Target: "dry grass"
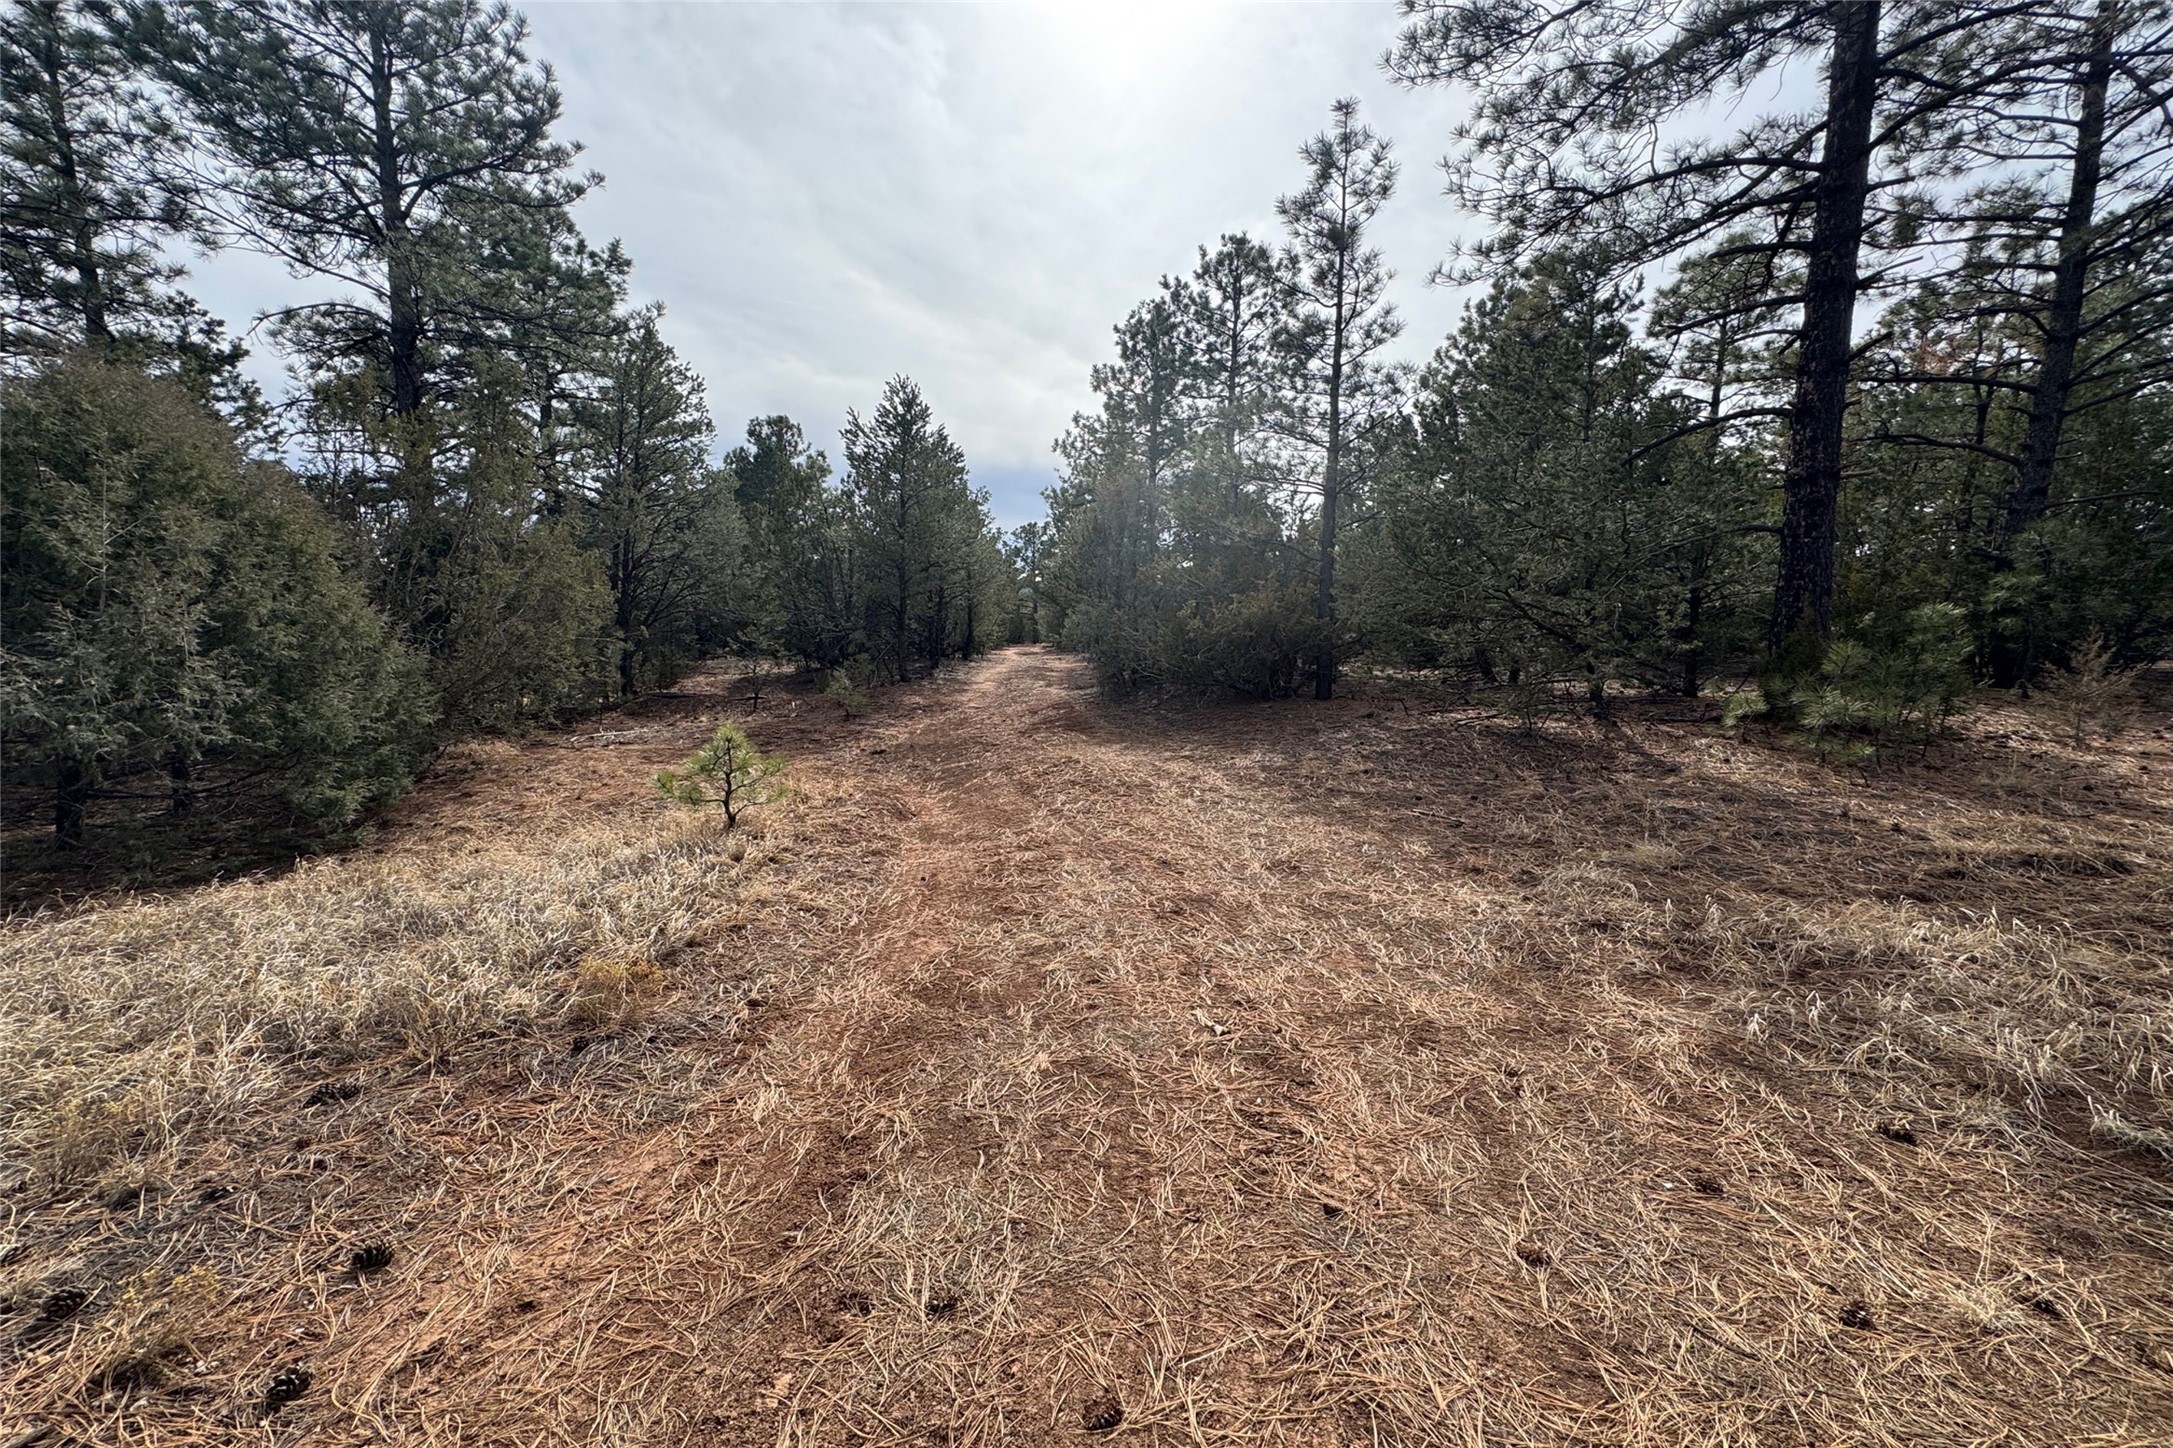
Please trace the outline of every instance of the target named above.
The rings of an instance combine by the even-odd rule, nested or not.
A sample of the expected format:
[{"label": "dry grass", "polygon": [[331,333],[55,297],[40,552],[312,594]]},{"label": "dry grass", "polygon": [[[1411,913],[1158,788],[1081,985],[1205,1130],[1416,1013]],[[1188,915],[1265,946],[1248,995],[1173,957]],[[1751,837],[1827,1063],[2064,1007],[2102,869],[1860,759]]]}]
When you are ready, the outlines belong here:
[{"label": "dry grass", "polygon": [[[2025,714],[1985,713],[1929,762],[1858,777],[1687,724],[1514,726],[1359,701],[1160,714],[1093,703],[1073,662],[1018,650],[844,720],[820,697],[772,695],[749,732],[795,756],[796,804],[732,841],[648,805],[646,775],[707,736],[722,676],[587,738],[475,752],[426,788],[374,852],[261,881],[13,921],[0,988],[7,1130],[0,1429],[37,1417],[89,1442],[1071,1443],[1104,1433],[1150,1443],[2158,1443],[2173,1425],[2173,1197],[2162,1145],[2173,1138],[2173,748],[2148,727],[2084,753]],[[308,1389],[267,1413],[273,1371],[300,1364]],[[60,1318],[40,1305],[71,1284],[90,1299]]]}]

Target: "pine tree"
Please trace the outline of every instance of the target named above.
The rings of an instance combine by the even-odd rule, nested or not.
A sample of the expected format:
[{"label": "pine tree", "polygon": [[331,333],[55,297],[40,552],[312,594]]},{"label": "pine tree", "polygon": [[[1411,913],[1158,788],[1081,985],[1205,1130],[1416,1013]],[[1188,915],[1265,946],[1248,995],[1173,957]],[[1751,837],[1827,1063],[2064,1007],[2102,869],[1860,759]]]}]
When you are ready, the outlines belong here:
[{"label": "pine tree", "polygon": [[565,208],[596,181],[569,172],[577,148],[552,138],[561,103],[551,72],[526,57],[526,22],[503,5],[470,0],[153,0],[137,41],[185,107],[200,142],[220,163],[206,181],[225,223],[246,241],[304,271],[363,289],[371,305],[328,304],[289,315],[291,341],[322,368],[366,365],[380,375],[385,410],[402,419],[423,409],[441,349],[458,347],[494,322],[473,263],[492,232]]},{"label": "pine tree", "polygon": [[985,524],[985,515],[969,486],[963,454],[939,423],[917,385],[903,376],[891,380],[871,417],[851,411],[842,434],[848,469],[845,486],[856,530],[868,618],[866,634],[871,650],[894,679],[905,681],[916,658],[939,659],[949,638],[952,575],[961,545]]},{"label": "pine tree", "polygon": [[128,60],[106,10],[74,0],[27,0],[0,13],[0,280],[6,285],[8,350],[48,354],[83,344],[105,345],[162,314],[162,292],[177,270],[160,256],[160,246],[183,233],[190,221],[189,195],[178,187],[172,128]]},{"label": "pine tree", "polygon": [[661,771],[654,780],[657,791],[675,804],[690,808],[719,807],[728,831],[735,828],[747,808],[777,803],[786,798],[786,786],[776,778],[788,767],[784,758],[762,754],[737,724],[720,724],[712,739],[681,768]]},{"label": "pine tree", "polygon": [[1728,604],[1741,603],[1729,565],[1755,492],[1744,472],[1716,468],[1705,441],[1684,432],[1693,401],[1660,387],[1662,358],[1636,337],[1637,302],[1630,289],[1609,282],[1605,256],[1557,253],[1539,258],[1473,306],[1422,381],[1418,410],[1421,428],[1411,465],[1382,501],[1410,580],[1398,606],[1452,653],[1466,655],[1482,672],[1576,676],[1599,705],[1608,679],[1674,682],[1687,653],[1705,655]]},{"label": "pine tree", "polygon": [[1159,295],[1135,308],[1116,328],[1117,362],[1093,368],[1089,383],[1103,399],[1106,422],[1126,433],[1141,467],[1149,497],[1158,500],[1166,495],[1169,479],[1193,433],[1193,399],[1200,381],[1195,330],[1187,326],[1193,303],[1185,283],[1164,278]]},{"label": "pine tree", "polygon": [[207,245],[212,241],[182,160],[178,128],[133,57],[123,12],[98,0],[29,0],[0,11],[0,307],[0,350],[19,359],[43,359],[82,345],[173,377],[250,429],[263,422],[262,400],[237,370],[245,349],[225,337],[222,325],[175,285],[183,272],[169,254],[184,239]]},{"label": "pine tree", "polygon": [[1022,524],[1010,531],[1003,544],[1010,565],[1018,580],[1018,595],[1014,602],[1013,641],[1032,644],[1043,643],[1041,613],[1042,573],[1051,534],[1048,524],[1037,520]]},{"label": "pine tree", "polygon": [[541,509],[550,516],[560,515],[568,505],[569,471],[578,442],[574,409],[600,392],[603,368],[622,332],[630,260],[615,240],[600,249],[589,245],[565,209],[550,208],[510,215],[511,224],[486,231],[486,246],[477,261],[484,306],[497,315],[487,333],[471,340],[471,353],[514,357],[528,380],[527,408],[537,442],[537,481]]},{"label": "pine tree", "polygon": [[723,468],[735,480],[736,497],[744,516],[756,575],[753,603],[759,633],[814,669],[835,669],[862,651],[864,618],[851,519],[840,491],[830,485],[830,465],[824,454],[807,446],[803,431],[787,416],[750,419],[745,443],[725,457]]},{"label": "pine tree", "polygon": [[1255,446],[1277,405],[1282,360],[1275,346],[1293,327],[1290,310],[1296,288],[1286,258],[1241,233],[1224,235],[1213,253],[1201,246],[1198,265],[1184,294],[1199,398],[1218,455],[1215,463],[1233,507],[1242,505],[1247,490],[1268,477],[1268,463],[1255,455]]},{"label": "pine tree", "polygon": [[1299,152],[1309,171],[1304,189],[1277,202],[1277,214],[1292,237],[1291,286],[1299,313],[1281,340],[1295,378],[1297,401],[1287,414],[1291,433],[1319,457],[1319,473],[1309,486],[1318,494],[1315,616],[1319,629],[1314,667],[1315,697],[1332,699],[1336,677],[1336,560],[1344,505],[1362,486],[1367,468],[1367,443],[1395,413],[1376,355],[1400,332],[1401,324],[1384,295],[1391,274],[1377,251],[1366,245],[1366,229],[1393,192],[1397,174],[1388,143],[1357,121],[1357,101],[1348,98],[1334,104],[1332,128],[1309,141]]},{"label": "pine tree", "polygon": [[1978,105],[1957,113],[1948,142],[2009,160],[2005,175],[1956,199],[1942,199],[1926,223],[1930,240],[1966,247],[1967,317],[2021,319],[2035,340],[2033,367],[2003,383],[2027,409],[2027,426],[2012,452],[2013,484],[1991,530],[1991,548],[2000,567],[2011,566],[2014,541],[2043,515],[2052,498],[2065,427],[2075,415],[2173,378],[2173,246],[2173,130],[2163,110],[2173,82],[2173,7],[2153,0],[2101,0],[2086,10],[2056,3],[2017,7],[1969,33],[1945,68],[2000,78]]},{"label": "pine tree", "polygon": [[[1860,480],[1845,500],[1841,522],[1845,566],[1836,609],[1851,628],[1875,637],[1897,637],[1903,616],[1924,604],[1966,604],[1975,670],[1999,685],[2026,683],[2096,635],[2130,663],[2153,656],[2173,622],[2173,417],[2162,388],[2134,389],[2099,381],[2076,395],[2067,420],[2056,492],[2043,513],[2005,549],[1996,548],[2034,412],[2033,380],[2045,338],[2032,316],[2015,312],[2007,278],[1983,281],[1984,269],[1966,255],[1955,273],[1890,308],[1865,362],[1868,384],[1856,408]],[[2097,328],[2092,345],[2127,355],[2121,369],[2138,361],[2135,345]],[[2091,376],[2096,360],[2085,353],[2080,371]]]},{"label": "pine tree", "polygon": [[[599,706],[617,696],[617,637],[602,557],[585,545],[584,518],[548,515],[539,508],[538,454],[525,377],[514,359],[490,356],[462,388],[418,419],[380,417],[367,378],[343,396],[349,427],[366,441],[355,453],[360,476],[342,479],[329,452],[320,452],[312,485],[346,501],[366,500],[357,515],[361,534],[376,549],[376,593],[388,613],[429,656],[447,724],[456,729],[519,729]],[[386,449],[367,445],[374,430],[412,439],[428,427],[433,483],[425,500],[411,504],[380,484],[376,461]],[[332,410],[320,391],[309,441],[325,450]]]},{"label": "pine tree", "polygon": [[740,577],[744,539],[729,475],[713,470],[707,460],[715,431],[704,402],[702,384],[658,333],[659,308],[647,308],[631,316],[605,362],[600,394],[577,410],[584,446],[578,477],[585,504],[584,536],[602,558],[613,601],[620,698],[673,675],[679,662],[732,632],[747,601]]},{"label": "pine tree", "polygon": [[[1938,0],[1663,0],[1650,4],[1590,5],[1571,0],[1414,0],[1390,66],[1406,83],[1468,83],[1480,98],[1450,166],[1450,192],[1501,228],[1469,256],[1480,272],[1513,267],[1540,249],[1604,240],[1625,270],[1737,234],[1729,250],[1801,262],[1771,269],[1791,287],[1766,299],[1797,309],[1777,574],[1767,632],[1769,649],[1814,657],[1832,621],[1836,530],[1856,312],[1867,245],[1906,248],[1914,241],[1915,180],[1968,167],[1967,148],[1950,146],[1940,119],[2003,81],[1945,63],[1959,38],[2003,8]],[[1658,146],[1653,138],[1669,121],[1712,103],[1734,103],[1786,64],[1806,57],[1824,63],[1824,93],[1817,113],[1761,113],[1737,131]]]}]

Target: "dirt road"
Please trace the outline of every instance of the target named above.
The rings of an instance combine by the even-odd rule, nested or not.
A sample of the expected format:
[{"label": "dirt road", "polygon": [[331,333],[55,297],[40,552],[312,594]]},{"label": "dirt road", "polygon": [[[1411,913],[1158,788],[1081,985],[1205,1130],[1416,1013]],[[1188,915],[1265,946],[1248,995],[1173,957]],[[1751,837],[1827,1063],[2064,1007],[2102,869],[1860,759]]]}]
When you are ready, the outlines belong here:
[{"label": "dirt road", "polygon": [[[473,1334],[473,1365],[433,1392],[422,1416],[508,1440],[529,1431],[626,1442],[1070,1442],[1106,1421],[1153,1441],[1425,1442],[2030,1440],[2050,1395],[2115,1436],[2173,1405],[2138,1289],[2166,1277],[2163,1234],[2131,1213],[2163,1180],[2045,1132],[2003,1140],[1980,1072],[1850,1067],[1850,1053],[1892,1031],[1845,978],[1883,951],[1986,954],[1996,938],[1961,939],[1954,910],[1865,900],[1893,860],[1863,858],[1892,833],[1877,798],[1764,841],[1761,867],[1725,858],[1823,778],[1762,778],[1696,732],[1548,747],[1434,733],[1363,704],[1160,716],[1098,704],[1076,659],[1017,649],[890,701],[874,720],[840,730],[769,726],[800,753],[799,857],[746,926],[674,967],[753,991],[725,1076],[674,1119],[557,1162],[555,1209],[463,1240],[465,1271],[416,1301],[436,1335]],[[1786,999],[1738,986],[1743,964],[1775,984],[1812,953],[1811,984],[1859,1018],[1830,1042]],[[415,1338],[370,1335],[356,1354],[412,1360]]]},{"label": "dirt road", "polygon": [[[749,720],[759,742],[792,754],[795,801],[746,838],[748,887],[658,954],[670,988],[643,1016],[610,1031],[549,1027],[515,1064],[433,1070],[404,1108],[442,1156],[391,1210],[403,1243],[398,1269],[357,1283],[320,1277],[285,1308],[322,1387],[264,1433],[334,1441],[670,1444],[1072,1444],[1106,1431],[1141,1442],[1295,1444],[2141,1442],[2173,1422],[2172,1240],[2164,1166],[2088,1133],[2090,1100],[2156,1111],[2148,1064],[2165,1056],[2167,808],[2162,738],[2057,761],[2041,738],[2023,769],[1989,753],[1862,781],[1692,725],[1561,726],[1528,740],[1503,723],[1364,700],[1166,712],[1099,702],[1076,659],[1018,648],[881,697],[853,722],[818,695],[773,695]],[[378,848],[395,854],[657,818],[643,781],[743,705],[720,674],[573,737],[480,753],[428,785]],[[315,1150],[368,1154],[362,1128],[325,1121]],[[2088,810],[2060,773],[2094,769]]]}]

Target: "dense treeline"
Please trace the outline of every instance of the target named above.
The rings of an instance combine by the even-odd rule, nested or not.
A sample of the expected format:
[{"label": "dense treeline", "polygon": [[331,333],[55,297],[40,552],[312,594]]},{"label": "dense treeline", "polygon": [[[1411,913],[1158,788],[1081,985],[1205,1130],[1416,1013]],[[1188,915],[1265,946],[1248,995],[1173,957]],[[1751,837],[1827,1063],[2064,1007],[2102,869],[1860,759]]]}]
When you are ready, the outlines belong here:
[{"label": "dense treeline", "polygon": [[[2166,0],[1685,0],[1411,3],[1387,64],[1408,85],[1460,84],[1477,99],[1447,166],[1450,195],[1495,228],[1439,271],[1485,288],[1423,368],[1390,360],[1401,327],[1372,225],[1401,180],[1389,144],[1340,101],[1274,209],[1278,238],[1225,235],[1126,317],[1060,452],[1048,520],[999,536],[955,442],[905,377],[844,428],[842,476],[788,417],[760,418],[723,454],[702,383],[630,294],[631,259],[583,237],[574,212],[597,181],[560,133],[560,94],[513,11],[474,0],[17,0],[0,13],[1,690],[9,798],[47,801],[58,841],[81,843],[103,800],[185,821],[228,799],[275,800],[302,822],[339,824],[399,791],[452,733],[529,727],[668,684],[695,658],[727,651],[794,659],[852,689],[1017,637],[1085,650],[1109,685],[1331,695],[1349,659],[1454,671],[1550,699],[1567,682],[1604,708],[1611,683],[1697,693],[1716,677],[1757,676],[1766,709],[1798,724],[1932,717],[1969,677],[2014,686],[2087,655],[2126,665],[2161,656],[2173,631],[2173,10]],[[290,397],[261,397],[227,328],[186,295],[177,255],[252,248],[318,284],[317,300],[261,320],[298,382]],[[1820,83],[1802,113],[1754,104],[1788,68]]]},{"label": "dense treeline", "polygon": [[1355,102],[1341,102],[1331,129],[1305,146],[1306,184],[1277,205],[1292,242],[1279,252],[1245,235],[1225,235],[1186,278],[1170,278],[1117,328],[1118,359],[1092,374],[1101,410],[1078,418],[1059,446],[1065,476],[1049,496],[1052,536],[1044,627],[1068,645],[1090,651],[1107,682],[1127,688],[1152,683],[1215,682],[1262,694],[1288,693],[1305,671],[1323,698],[1332,690],[1343,640],[1337,609],[1337,567],[1348,521],[1368,497],[1407,427],[1400,408],[1401,375],[1379,359],[1401,325],[1383,298],[1389,274],[1366,240],[1368,223],[1393,191],[1397,172],[1386,145],[1358,120]]},{"label": "dense treeline", "polygon": [[[339,824],[406,786],[436,743],[461,730],[525,728],[667,684],[694,658],[732,649],[893,678],[1003,640],[1018,593],[1012,569],[959,453],[910,381],[893,381],[872,416],[849,424],[842,481],[787,418],[760,419],[721,462],[702,382],[662,338],[659,308],[631,305],[625,253],[584,239],[572,213],[599,178],[577,170],[550,70],[527,55],[521,17],[475,0],[26,1],[0,16],[0,281],[5,288],[4,656],[0,656],[10,796],[50,798],[57,841],[81,844],[95,800],[132,800],[185,818],[216,799],[278,799],[304,822]],[[251,247],[322,283],[322,300],[267,319],[301,386],[274,407],[242,378],[243,350],[180,289],[174,257],[189,248]]]},{"label": "dense treeline", "polygon": [[[1423,370],[1379,360],[1396,324],[1366,229],[1397,180],[1388,148],[1339,103],[1329,130],[1302,148],[1303,188],[1277,205],[1282,245],[1231,236],[1119,325],[1116,360],[1092,376],[1102,406],[1064,437],[1043,568],[1042,628],[1091,655],[1109,683],[1330,694],[1340,659],[1356,652],[1543,692],[1574,680],[1603,708],[1610,681],[1696,693],[1717,673],[1757,674],[1769,712],[1799,722],[1933,715],[1969,677],[2020,685],[2099,647],[2129,666],[2161,656],[2173,631],[2173,139],[2163,102],[2173,78],[2173,19],[2157,0],[2104,0],[2094,5],[1708,0],[1616,5],[1412,2],[1388,66],[1407,84],[1462,83],[1478,98],[1448,165],[1451,196],[1498,228],[1439,272],[1489,287]],[[1788,64],[1820,68],[1820,105],[1733,122]],[[1653,133],[1681,121],[1706,138],[1655,147]]]},{"label": "dense treeline", "polygon": [[952,656],[969,656],[1009,640],[1019,599],[1018,584],[988,511],[987,494],[970,484],[963,456],[910,378],[892,378],[871,416],[849,413],[843,436],[848,471],[833,482],[825,455],[807,448],[800,430],[786,417],[757,418],[726,464],[738,483],[759,561],[750,618],[751,635],[766,648],[849,677],[901,681]]}]

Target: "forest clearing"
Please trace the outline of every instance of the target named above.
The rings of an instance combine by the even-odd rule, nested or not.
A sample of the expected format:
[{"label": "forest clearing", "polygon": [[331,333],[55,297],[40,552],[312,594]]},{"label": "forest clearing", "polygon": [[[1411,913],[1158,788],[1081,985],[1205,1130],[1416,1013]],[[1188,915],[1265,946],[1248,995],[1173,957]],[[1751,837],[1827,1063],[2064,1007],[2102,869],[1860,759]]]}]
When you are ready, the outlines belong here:
[{"label": "forest clearing", "polygon": [[[11,919],[0,1012],[51,1109],[7,1120],[1,1197],[0,1427],[24,1443],[1078,1443],[2088,1443],[2161,1443],[2173,1418],[2173,1082],[2166,1079],[2173,940],[2173,745],[2159,726],[2080,750],[2046,713],[2010,706],[1974,711],[1926,755],[1856,771],[1723,731],[1682,700],[1538,726],[1363,684],[1341,700],[1176,708],[1104,701],[1078,657],[1016,647],[874,697],[859,719],[812,690],[773,687],[748,714],[744,676],[719,667],[567,732],[455,747],[365,848],[270,875]],[[731,831],[657,801],[647,782],[730,716],[791,761],[792,797]]]}]

